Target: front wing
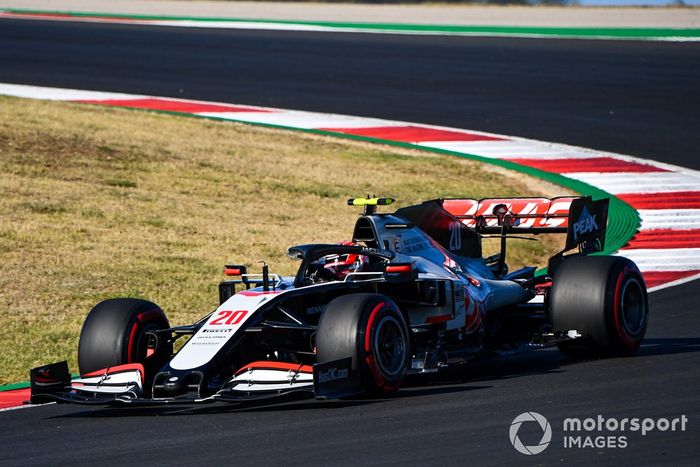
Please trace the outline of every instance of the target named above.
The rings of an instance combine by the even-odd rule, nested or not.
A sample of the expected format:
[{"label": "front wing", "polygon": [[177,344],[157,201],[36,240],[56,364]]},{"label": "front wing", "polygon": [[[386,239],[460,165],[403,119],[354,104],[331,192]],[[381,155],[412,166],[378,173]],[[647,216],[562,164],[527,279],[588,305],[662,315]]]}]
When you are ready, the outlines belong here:
[{"label": "front wing", "polygon": [[32,369],[30,373],[31,389],[31,403],[41,403],[52,402],[115,406],[124,405],[160,405],[223,402],[239,403],[259,401],[276,401],[289,398],[341,398],[361,393],[359,379],[351,367],[351,357],[313,366],[271,361],[251,362],[243,367],[219,389],[210,395],[201,395],[196,390],[173,398],[150,398],[150,390],[144,387],[144,370],[141,364],[121,365],[82,375],[78,378],[71,378],[66,361]]}]

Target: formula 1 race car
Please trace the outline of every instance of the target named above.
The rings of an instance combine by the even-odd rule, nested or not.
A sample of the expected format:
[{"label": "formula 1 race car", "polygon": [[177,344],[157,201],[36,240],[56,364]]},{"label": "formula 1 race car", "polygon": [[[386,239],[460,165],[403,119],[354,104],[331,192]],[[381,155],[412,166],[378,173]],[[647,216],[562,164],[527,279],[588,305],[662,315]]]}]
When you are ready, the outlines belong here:
[{"label": "formula 1 race car", "polygon": [[[438,199],[399,209],[392,214],[377,214],[377,206],[390,205],[392,198],[349,199],[351,205],[364,207],[353,229],[351,241],[338,244],[308,244],[288,248],[288,255],[301,261],[295,277],[283,277],[270,273],[266,264],[260,274],[249,273],[245,265],[225,265],[224,273],[231,278],[219,284],[220,306],[194,324],[171,327],[163,311],[153,303],[138,299],[109,299],[98,304],[89,312],[81,331],[78,353],[80,378],[71,379],[66,361],[31,370],[31,402],[57,401],[90,404],[150,404],[219,401],[239,402],[293,395],[327,398],[389,394],[399,389],[407,375],[434,373],[482,356],[554,345],[576,359],[631,354],[640,346],[648,321],[648,304],[645,284],[636,264],[624,257],[593,255],[604,248],[608,201],[581,197],[497,199]],[[505,259],[507,239],[541,233],[566,233],[565,249],[550,259],[546,274],[536,273],[535,266],[509,272]],[[502,253],[483,259],[481,244],[484,237],[500,239]],[[188,338],[177,352],[173,351],[177,339]]]}]

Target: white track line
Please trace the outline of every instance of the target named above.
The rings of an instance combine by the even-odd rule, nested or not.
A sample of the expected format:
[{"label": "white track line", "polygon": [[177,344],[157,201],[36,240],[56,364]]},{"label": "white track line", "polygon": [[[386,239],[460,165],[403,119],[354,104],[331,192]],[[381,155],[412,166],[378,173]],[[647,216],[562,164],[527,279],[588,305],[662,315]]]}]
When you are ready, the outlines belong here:
[{"label": "white track line", "polygon": [[148,96],[116,93],[56,88],[0,83],[0,94],[24,98],[65,101],[78,100],[88,100],[129,99],[145,98]]},{"label": "white track line", "polygon": [[567,177],[579,180],[613,194],[646,193],[655,193],[698,190],[700,186],[700,177],[693,174],[673,172],[654,172],[650,173],[566,173]]},{"label": "white track line", "polygon": [[6,412],[24,409],[33,408],[49,405],[53,404],[57,404],[54,402],[48,402],[50,403],[40,404],[25,404],[13,407],[9,407],[0,409],[0,412]]},{"label": "white track line", "polygon": [[676,209],[642,210],[638,210],[641,220],[641,225],[640,230],[667,229],[675,229],[679,230],[688,229],[700,229],[700,209]]},{"label": "white track line", "polygon": [[535,142],[525,141],[517,141],[510,140],[506,141],[491,141],[493,142],[478,141],[420,142],[419,145],[434,148],[476,155],[483,157],[500,159],[503,158],[526,158],[549,159],[560,159],[581,158],[602,157],[598,154],[593,154],[586,152],[573,150],[570,148],[550,147],[541,145]]},{"label": "white track line", "polygon": [[700,248],[679,248],[675,249],[630,249],[628,250],[622,249],[615,254],[626,257],[634,261],[642,272],[651,271],[692,271],[698,269],[700,262]]},{"label": "white track line", "polygon": [[225,119],[240,122],[308,129],[325,128],[363,128],[369,126],[398,126],[403,124],[398,122],[394,122],[378,119],[366,119],[359,117],[331,114],[321,114],[312,112],[294,111],[290,111],[282,113],[240,112],[208,112],[196,113],[200,116]]}]

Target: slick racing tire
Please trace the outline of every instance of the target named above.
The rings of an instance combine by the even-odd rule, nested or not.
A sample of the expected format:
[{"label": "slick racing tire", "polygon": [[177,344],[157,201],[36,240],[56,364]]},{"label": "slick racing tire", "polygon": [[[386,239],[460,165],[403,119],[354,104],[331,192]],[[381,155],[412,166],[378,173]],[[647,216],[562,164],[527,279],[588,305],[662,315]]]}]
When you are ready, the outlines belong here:
[{"label": "slick racing tire", "polygon": [[[119,298],[106,300],[96,305],[85,319],[80,336],[78,354],[79,371],[84,374],[114,366],[131,363],[145,363],[148,351],[148,331],[169,328],[169,323],[163,311],[155,304],[144,300],[129,298]],[[168,345],[159,343],[156,354],[148,361],[156,366],[166,357],[170,355],[171,349],[164,348]]]},{"label": "slick racing tire", "polygon": [[583,337],[560,342],[558,346],[561,351],[575,358],[590,358],[631,355],[638,349],[646,332],[649,310],[646,286],[640,272],[635,263],[625,257],[607,256],[577,256],[565,260],[555,272],[549,298],[549,309],[554,331],[566,332],[570,330],[577,330]]},{"label": "slick racing tire", "polygon": [[364,392],[369,395],[385,395],[396,391],[404,380],[408,366],[410,347],[408,330],[403,316],[396,305],[386,296],[368,293],[359,293],[339,297],[331,301],[320,320],[318,332],[316,338],[317,360],[320,364],[352,356],[352,370],[360,375]]}]

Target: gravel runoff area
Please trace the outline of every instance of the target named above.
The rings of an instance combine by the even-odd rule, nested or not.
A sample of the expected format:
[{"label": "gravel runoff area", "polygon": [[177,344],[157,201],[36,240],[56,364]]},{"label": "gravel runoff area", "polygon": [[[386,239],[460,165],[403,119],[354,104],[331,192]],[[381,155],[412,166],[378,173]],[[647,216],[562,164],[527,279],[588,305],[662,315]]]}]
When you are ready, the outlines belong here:
[{"label": "gravel runoff area", "polygon": [[700,28],[700,8],[662,7],[549,7],[493,6],[413,5],[377,5],[265,2],[148,0],[123,0],[116,2],[112,0],[0,0],[0,8],[144,15],[185,16],[306,21],[373,22],[384,23],[522,26],[560,27]]}]

